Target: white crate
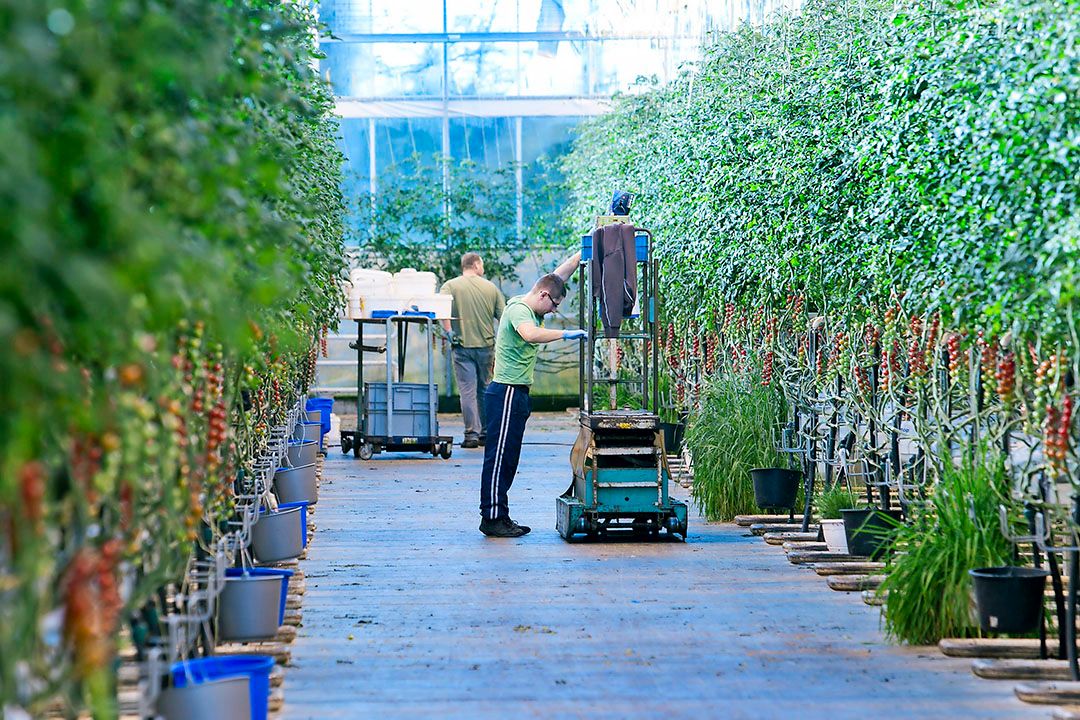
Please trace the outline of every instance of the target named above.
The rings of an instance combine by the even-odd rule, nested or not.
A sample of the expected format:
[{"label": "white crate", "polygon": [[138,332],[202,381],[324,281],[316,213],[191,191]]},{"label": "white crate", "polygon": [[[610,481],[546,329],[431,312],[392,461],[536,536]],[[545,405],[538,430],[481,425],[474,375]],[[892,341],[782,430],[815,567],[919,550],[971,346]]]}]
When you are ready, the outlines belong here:
[{"label": "white crate", "polygon": [[432,313],[435,319],[449,319],[451,315],[453,298],[451,295],[431,294],[410,297],[403,301],[405,312],[412,311],[424,313]]}]

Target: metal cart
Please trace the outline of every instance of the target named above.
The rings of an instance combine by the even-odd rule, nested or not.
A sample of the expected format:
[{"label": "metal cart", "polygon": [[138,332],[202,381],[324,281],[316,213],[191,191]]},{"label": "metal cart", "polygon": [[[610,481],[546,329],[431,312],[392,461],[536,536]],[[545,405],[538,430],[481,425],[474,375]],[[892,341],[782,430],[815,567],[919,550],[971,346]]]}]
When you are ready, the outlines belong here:
[{"label": "metal cart", "polygon": [[[358,338],[349,346],[357,351],[357,391],[358,421],[356,431],[341,431],[341,450],[365,460],[380,452],[422,452],[448,459],[452,456],[453,438],[439,434],[437,412],[438,390],[434,380],[433,345],[434,320],[428,316],[406,315],[393,315],[388,317],[357,319]],[[403,383],[409,325],[425,326],[432,341],[427,343],[427,383]],[[369,352],[385,354],[385,382],[364,382],[364,355]],[[383,326],[385,330],[385,345],[367,345],[364,341],[364,328],[368,325]]]},{"label": "metal cart", "polygon": [[[640,377],[620,378],[615,370],[606,378],[596,377],[594,366],[600,305],[592,296],[591,235],[584,238],[582,259],[578,272],[580,324],[589,334],[579,356],[580,431],[571,454],[573,481],[556,503],[556,524],[559,534],[569,542],[577,535],[596,537],[620,535],[655,537],[663,531],[686,540],[688,505],[669,496],[670,477],[659,418],[659,367],[657,309],[658,262],[652,258],[652,235],[640,229],[635,239],[640,311],[638,319],[625,319],[617,339],[610,340],[609,361],[613,369],[617,367],[616,340],[640,341]],[[616,408],[616,387],[622,385],[629,387],[632,407]],[[610,387],[608,410],[595,409],[595,388]],[[596,225],[625,221],[622,217],[600,216]]]}]

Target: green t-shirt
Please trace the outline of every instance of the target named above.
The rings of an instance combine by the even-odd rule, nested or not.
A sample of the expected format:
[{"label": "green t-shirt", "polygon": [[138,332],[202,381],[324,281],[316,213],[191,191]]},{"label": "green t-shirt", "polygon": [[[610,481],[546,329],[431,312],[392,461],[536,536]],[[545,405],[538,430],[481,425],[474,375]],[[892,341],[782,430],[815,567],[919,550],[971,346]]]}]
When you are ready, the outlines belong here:
[{"label": "green t-shirt", "polygon": [[501,316],[505,306],[504,296],[494,284],[480,276],[459,276],[444,283],[439,292],[453,296],[453,304],[451,312],[453,329],[461,338],[463,347],[470,348],[492,347],[494,343],[494,319]]},{"label": "green t-shirt", "polygon": [[493,381],[505,384],[520,385],[531,385],[534,377],[534,370],[539,344],[526,342],[515,329],[515,325],[528,321],[542,328],[542,316],[537,316],[523,300],[523,296],[515,296],[509,300],[501,319],[495,346],[495,357]]}]

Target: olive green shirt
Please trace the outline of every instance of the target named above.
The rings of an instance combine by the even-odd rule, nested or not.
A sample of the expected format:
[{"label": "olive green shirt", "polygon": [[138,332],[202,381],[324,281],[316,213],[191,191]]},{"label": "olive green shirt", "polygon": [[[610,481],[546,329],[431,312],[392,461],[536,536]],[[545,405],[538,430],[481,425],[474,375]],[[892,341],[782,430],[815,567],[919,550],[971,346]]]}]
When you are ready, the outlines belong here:
[{"label": "olive green shirt", "polygon": [[501,316],[505,307],[505,299],[500,290],[491,282],[480,276],[463,276],[446,281],[440,290],[441,294],[450,294],[453,298],[451,314],[454,319],[451,321],[453,330],[461,339],[463,348],[490,348],[495,344],[494,319]]},{"label": "olive green shirt", "polygon": [[520,385],[531,385],[534,377],[534,371],[539,345],[525,341],[515,329],[515,325],[526,321],[542,328],[542,316],[537,316],[524,301],[522,296],[514,296],[507,304],[501,320],[495,347],[495,357],[493,381],[505,384]]}]

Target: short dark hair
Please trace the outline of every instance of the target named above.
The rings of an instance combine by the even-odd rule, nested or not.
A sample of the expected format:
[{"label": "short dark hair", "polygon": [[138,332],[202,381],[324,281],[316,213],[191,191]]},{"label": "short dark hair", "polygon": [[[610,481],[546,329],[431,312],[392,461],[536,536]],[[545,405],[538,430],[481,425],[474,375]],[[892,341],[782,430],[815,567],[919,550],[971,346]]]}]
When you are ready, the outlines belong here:
[{"label": "short dark hair", "polygon": [[533,287],[533,291],[538,292],[543,291],[548,293],[552,298],[559,299],[564,298],[566,291],[565,281],[557,274],[551,273],[543,276],[537,280]]},{"label": "short dark hair", "polygon": [[481,260],[481,256],[475,252],[468,252],[461,256],[461,267],[462,271],[476,266]]}]

